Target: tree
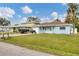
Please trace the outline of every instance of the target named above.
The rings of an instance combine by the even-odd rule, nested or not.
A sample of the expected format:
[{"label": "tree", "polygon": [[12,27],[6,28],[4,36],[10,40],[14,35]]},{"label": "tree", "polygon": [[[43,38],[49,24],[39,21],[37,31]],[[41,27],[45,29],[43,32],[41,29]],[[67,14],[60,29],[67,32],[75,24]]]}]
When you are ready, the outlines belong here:
[{"label": "tree", "polygon": [[0,26],[8,26],[10,23],[10,21],[5,18],[0,18]]},{"label": "tree", "polygon": [[[1,16],[0,21],[0,26],[8,26],[10,23],[10,21],[5,18],[2,18]],[[4,34],[4,30],[3,33],[3,39],[5,39]],[[9,38],[9,33],[7,33],[8,35]]]},{"label": "tree", "polygon": [[37,17],[35,17],[31,16],[33,17],[28,17],[27,20],[28,23],[39,23],[40,21],[41,20]]},{"label": "tree", "polygon": [[66,21],[64,22],[69,23],[75,23],[77,20],[76,13],[78,5],[74,3],[69,3],[68,6],[67,14]]},{"label": "tree", "polygon": [[72,23],[73,25],[73,34],[75,30],[75,25],[77,22],[77,14],[76,16],[77,13],[76,12],[78,8],[78,5],[74,3],[69,3],[68,6],[67,14],[66,21],[64,22],[68,23]]}]

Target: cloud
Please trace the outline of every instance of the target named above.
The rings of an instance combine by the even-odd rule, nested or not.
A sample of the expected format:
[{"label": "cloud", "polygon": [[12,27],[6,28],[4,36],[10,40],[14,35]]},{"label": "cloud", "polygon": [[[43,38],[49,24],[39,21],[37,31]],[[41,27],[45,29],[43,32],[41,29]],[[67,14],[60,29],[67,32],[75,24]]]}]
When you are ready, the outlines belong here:
[{"label": "cloud", "polygon": [[26,6],[25,6],[21,8],[23,12],[23,13],[27,14],[32,13],[32,9],[30,7]]},{"label": "cloud", "polygon": [[58,17],[58,13],[56,12],[52,12],[51,17],[52,15],[53,19],[57,19]]},{"label": "cloud", "polygon": [[62,3],[63,6],[66,6],[68,4],[66,3]]},{"label": "cloud", "polygon": [[65,21],[67,14],[68,13],[63,13],[65,14],[59,15],[59,19],[63,22]]},{"label": "cloud", "polygon": [[25,23],[27,21],[27,17],[23,17],[19,23]]},{"label": "cloud", "polygon": [[28,19],[25,17],[23,17],[22,20],[26,21]]},{"label": "cloud", "polygon": [[60,20],[63,22],[64,22],[67,15],[67,13],[61,14],[56,13],[58,12],[54,12],[50,15],[52,16],[54,20],[58,18]]},{"label": "cloud", "polygon": [[16,12],[12,9],[8,7],[0,7],[0,17],[8,17],[12,18],[15,13]]},{"label": "cloud", "polygon": [[49,22],[50,18],[48,17],[44,17],[40,18],[41,20],[41,22]]}]

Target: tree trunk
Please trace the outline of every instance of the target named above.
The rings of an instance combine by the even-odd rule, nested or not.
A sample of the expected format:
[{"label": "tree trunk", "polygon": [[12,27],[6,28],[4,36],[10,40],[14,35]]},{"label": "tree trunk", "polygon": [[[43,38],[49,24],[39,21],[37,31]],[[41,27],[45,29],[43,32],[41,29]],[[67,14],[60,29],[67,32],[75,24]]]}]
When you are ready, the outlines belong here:
[{"label": "tree trunk", "polygon": [[73,24],[73,34],[75,34],[75,24]]},{"label": "tree trunk", "polygon": [[5,41],[4,31],[3,34],[2,39],[4,39]]},{"label": "tree trunk", "polygon": [[7,33],[8,39],[9,37],[9,33]]}]

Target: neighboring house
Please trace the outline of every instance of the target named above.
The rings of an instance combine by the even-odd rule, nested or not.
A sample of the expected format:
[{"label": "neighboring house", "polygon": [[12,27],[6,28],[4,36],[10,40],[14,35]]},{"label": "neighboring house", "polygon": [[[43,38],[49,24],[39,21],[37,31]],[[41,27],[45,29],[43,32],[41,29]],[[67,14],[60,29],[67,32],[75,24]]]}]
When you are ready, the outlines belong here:
[{"label": "neighboring house", "polygon": [[0,26],[0,32],[13,32],[13,27],[11,26]]}]

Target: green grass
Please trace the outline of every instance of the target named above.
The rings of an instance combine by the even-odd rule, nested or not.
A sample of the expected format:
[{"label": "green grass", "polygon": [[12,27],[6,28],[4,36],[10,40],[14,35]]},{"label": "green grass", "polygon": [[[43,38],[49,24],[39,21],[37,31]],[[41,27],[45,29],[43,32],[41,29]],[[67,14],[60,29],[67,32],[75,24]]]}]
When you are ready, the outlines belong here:
[{"label": "green grass", "polygon": [[66,35],[52,34],[32,34],[34,35],[29,35],[23,36],[13,37],[6,40],[1,40],[1,41],[10,43],[24,47],[37,50],[40,51],[46,52],[52,54],[58,55],[71,56],[71,55],[75,56],[79,56],[79,34],[77,35]]}]

